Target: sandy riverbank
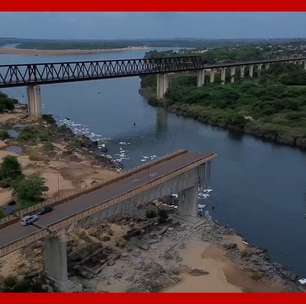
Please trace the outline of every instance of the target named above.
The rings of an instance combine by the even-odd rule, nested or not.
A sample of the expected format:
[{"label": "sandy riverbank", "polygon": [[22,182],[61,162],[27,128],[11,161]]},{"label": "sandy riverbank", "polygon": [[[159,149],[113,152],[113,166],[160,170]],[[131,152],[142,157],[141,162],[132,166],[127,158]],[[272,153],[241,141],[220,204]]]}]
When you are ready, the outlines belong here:
[{"label": "sandy riverbank", "polygon": [[0,54],[4,54],[25,55],[32,55],[36,56],[43,55],[68,55],[89,54],[94,54],[106,52],[113,52],[134,51],[145,51],[151,48],[147,47],[127,47],[125,48],[101,49],[66,49],[58,50],[38,49],[34,49],[4,48],[0,48]]},{"label": "sandy riverbank", "polygon": [[[114,292],[290,292],[303,291],[302,286],[298,284],[292,273],[288,272],[271,261],[265,252],[249,245],[231,230],[218,225],[206,218],[202,218],[190,221],[178,217],[173,213],[167,223],[158,224],[158,218],[137,220],[132,218],[117,219],[113,222],[106,222],[90,227],[79,225],[71,230],[68,235],[68,259],[69,279],[81,286],[83,291]],[[0,260],[0,287],[7,276],[30,280],[41,278],[43,273],[42,250],[42,243],[38,242],[32,246],[15,252]],[[47,283],[42,287],[51,290]],[[26,277],[31,272],[31,279]]]},{"label": "sandy riverbank", "polygon": [[[48,139],[48,145],[44,142],[21,141],[16,138],[10,138],[0,142],[0,163],[6,155],[15,155],[20,164],[25,175],[38,175],[44,178],[46,185],[49,189],[46,195],[46,199],[56,198],[86,188],[102,183],[118,175],[118,169],[115,168],[110,161],[102,158],[96,158],[94,153],[95,145],[85,138],[74,136],[68,129],[63,132],[58,132],[59,128],[55,125],[42,121],[33,123],[28,119],[27,114],[23,106],[19,106],[13,113],[0,114],[0,128],[16,132],[17,133],[26,128],[33,128],[34,133],[42,131],[45,135],[50,134],[50,142]],[[0,188],[0,207],[4,207],[10,202],[14,200],[11,188]],[[46,148],[51,149],[46,152]]]}]

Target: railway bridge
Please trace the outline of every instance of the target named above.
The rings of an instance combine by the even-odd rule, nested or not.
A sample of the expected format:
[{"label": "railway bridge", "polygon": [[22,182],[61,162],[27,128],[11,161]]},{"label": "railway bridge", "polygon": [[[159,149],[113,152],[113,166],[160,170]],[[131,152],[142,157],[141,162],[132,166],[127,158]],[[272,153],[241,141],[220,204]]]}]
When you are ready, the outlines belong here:
[{"label": "railway bridge", "polygon": [[123,174],[118,177],[103,184],[57,201],[52,203],[53,211],[43,215],[32,225],[24,226],[20,225],[20,216],[36,212],[43,206],[39,205],[31,207],[8,219],[4,218],[0,224],[0,257],[27,246],[39,240],[44,240],[44,269],[46,274],[54,283],[58,290],[66,291],[71,289],[72,283],[68,280],[66,242],[66,231],[76,226],[83,220],[89,220],[94,223],[117,216],[133,215],[140,208],[155,200],[174,193],[178,193],[179,200],[178,211],[181,215],[194,215],[197,210],[197,192],[199,186],[204,186],[209,176],[211,161],[216,157],[216,153],[204,154],[196,154],[182,149],[174,153],[157,160],[136,168]]},{"label": "railway bridge", "polygon": [[289,63],[302,64],[306,70],[306,57],[282,58],[263,60],[258,60],[239,62],[208,64],[201,56],[179,56],[177,57],[170,57],[146,59],[128,59],[93,61],[67,62],[49,62],[43,63],[21,64],[0,65],[0,89],[10,87],[23,86],[27,86],[28,104],[28,108],[31,118],[35,119],[39,119],[41,115],[41,102],[40,85],[91,80],[141,76],[153,74],[157,74],[157,98],[162,99],[165,95],[169,86],[169,79],[168,75],[172,73],[189,72],[195,72],[197,75],[197,87],[204,86],[206,82],[215,83],[215,75],[219,72],[221,81],[224,84],[229,77],[231,83],[246,76],[252,78],[256,75],[260,75],[263,69],[268,70],[273,63]]}]

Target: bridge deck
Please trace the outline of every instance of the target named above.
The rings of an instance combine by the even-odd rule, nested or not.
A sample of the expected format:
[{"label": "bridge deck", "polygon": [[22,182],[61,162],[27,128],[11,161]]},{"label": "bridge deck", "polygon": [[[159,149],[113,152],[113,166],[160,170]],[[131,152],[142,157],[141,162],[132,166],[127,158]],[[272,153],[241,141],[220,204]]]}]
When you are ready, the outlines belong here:
[{"label": "bridge deck", "polygon": [[128,172],[117,178],[96,189],[56,204],[53,211],[41,216],[34,226],[23,226],[18,222],[12,222],[0,230],[0,249],[1,249],[17,241],[30,236],[38,232],[64,221],[69,218],[82,213],[97,206],[102,205],[130,192],[136,189],[142,190],[143,187],[174,172],[178,171],[198,162],[204,163],[216,157],[214,153],[203,155],[185,151],[180,151],[166,158],[148,164],[130,172]]},{"label": "bridge deck", "polygon": [[306,57],[292,58],[286,58],[262,60],[257,60],[241,62],[222,63],[214,64],[207,64],[206,60],[199,56],[179,56],[177,57],[171,57],[144,59],[124,59],[96,61],[60,62],[0,65],[0,88],[19,86],[70,82],[113,78],[138,76],[151,74],[180,72],[189,71],[195,71],[204,69],[233,67],[237,66],[270,63],[297,61],[305,61]]}]

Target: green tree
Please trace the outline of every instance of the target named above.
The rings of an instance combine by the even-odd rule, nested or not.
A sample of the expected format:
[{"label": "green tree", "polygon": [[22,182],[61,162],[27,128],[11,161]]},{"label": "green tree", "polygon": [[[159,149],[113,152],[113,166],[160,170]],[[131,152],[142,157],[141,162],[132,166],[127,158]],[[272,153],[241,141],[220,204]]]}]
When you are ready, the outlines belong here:
[{"label": "green tree", "polygon": [[0,93],[0,113],[4,112],[5,111],[11,111],[15,109],[15,104],[18,102],[14,99],[9,98],[6,94],[2,93]]},{"label": "green tree", "polygon": [[5,213],[4,213],[3,209],[0,208],[0,219],[5,217]]},{"label": "green tree", "polygon": [[0,140],[4,140],[10,137],[7,131],[2,129],[0,129]]},{"label": "green tree", "polygon": [[0,178],[2,186],[8,186],[10,185],[19,178],[22,177],[22,171],[21,166],[18,160],[15,156],[7,155],[9,156],[4,157],[3,161],[0,168]]},{"label": "green tree", "polygon": [[17,204],[19,205],[19,208],[25,208],[36,204],[44,200],[44,192],[48,191],[48,187],[45,184],[45,179],[39,176],[34,175],[32,176],[26,177],[22,179],[15,183],[14,188],[14,193],[16,197]]}]

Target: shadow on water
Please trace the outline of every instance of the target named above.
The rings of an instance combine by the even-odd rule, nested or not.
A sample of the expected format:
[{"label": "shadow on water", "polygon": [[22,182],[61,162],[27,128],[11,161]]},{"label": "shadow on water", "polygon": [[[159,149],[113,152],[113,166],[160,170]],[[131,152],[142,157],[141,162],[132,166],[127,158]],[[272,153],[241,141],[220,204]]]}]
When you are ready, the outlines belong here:
[{"label": "shadow on water", "polygon": [[3,150],[10,152],[11,152],[17,155],[21,155],[23,153],[23,149],[19,146],[9,146],[7,147]]},{"label": "shadow on water", "polygon": [[243,140],[244,135],[243,133],[238,131],[228,130],[227,133],[228,131],[228,136],[231,140],[239,142],[239,141]]},{"label": "shadow on water", "polygon": [[167,132],[168,124],[168,113],[165,109],[161,108],[157,108],[156,115],[156,137],[163,136],[161,135]]}]

